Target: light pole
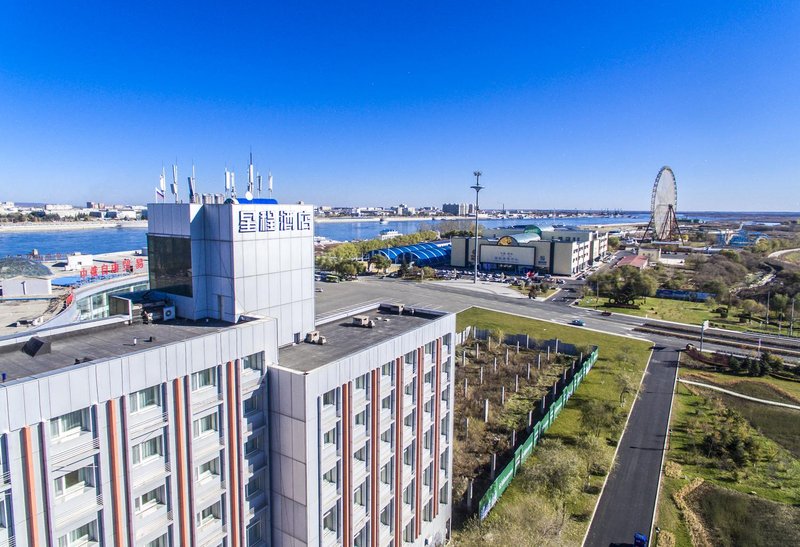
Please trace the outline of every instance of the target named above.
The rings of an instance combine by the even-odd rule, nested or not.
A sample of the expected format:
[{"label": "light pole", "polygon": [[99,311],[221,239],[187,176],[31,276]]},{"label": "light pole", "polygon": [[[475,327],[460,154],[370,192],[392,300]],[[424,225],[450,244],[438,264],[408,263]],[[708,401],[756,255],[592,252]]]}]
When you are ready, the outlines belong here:
[{"label": "light pole", "polygon": [[791,314],[790,318],[789,335],[790,337],[793,336],[794,310],[795,299],[796,295],[795,294],[792,298]]},{"label": "light pole", "polygon": [[478,205],[479,191],[484,188],[480,184],[479,180],[482,173],[481,171],[475,171],[473,173],[476,178],[476,184],[470,187],[476,191],[475,210],[475,229],[474,236],[475,234],[474,251],[474,283],[477,284],[478,274],[478,210],[479,212]]}]

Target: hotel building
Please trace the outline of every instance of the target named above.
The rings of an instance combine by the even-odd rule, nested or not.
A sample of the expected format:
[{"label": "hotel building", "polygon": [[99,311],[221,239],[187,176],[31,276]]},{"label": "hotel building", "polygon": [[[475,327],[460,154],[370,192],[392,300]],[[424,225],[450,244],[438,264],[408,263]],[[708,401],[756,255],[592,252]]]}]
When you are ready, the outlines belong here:
[{"label": "hotel building", "polygon": [[0,340],[0,532],[0,546],[78,545],[198,546],[313,545],[433,545],[444,542],[449,532],[452,455],[452,354],[454,316],[390,304],[342,313],[317,324],[314,314],[312,207],[245,199],[224,204],[156,204],[149,207],[150,291],[109,297],[109,317]]}]

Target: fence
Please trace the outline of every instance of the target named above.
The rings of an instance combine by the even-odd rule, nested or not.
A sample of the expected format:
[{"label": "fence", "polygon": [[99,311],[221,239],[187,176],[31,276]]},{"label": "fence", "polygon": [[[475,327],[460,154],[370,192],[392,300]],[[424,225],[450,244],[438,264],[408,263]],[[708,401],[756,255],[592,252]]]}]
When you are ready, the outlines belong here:
[{"label": "fence", "polygon": [[[511,460],[497,476],[480,500],[478,507],[479,518],[483,521],[508,487],[520,467],[528,458],[541,437],[552,424],[567,402],[596,362],[599,350],[595,347],[578,369],[572,372],[569,381],[564,383],[557,398],[551,401],[547,408],[533,426],[526,440],[515,449]],[[563,351],[569,352],[564,346],[572,345],[564,344],[558,347]],[[475,329],[478,338],[480,329]],[[548,344],[555,341],[547,341]]]}]

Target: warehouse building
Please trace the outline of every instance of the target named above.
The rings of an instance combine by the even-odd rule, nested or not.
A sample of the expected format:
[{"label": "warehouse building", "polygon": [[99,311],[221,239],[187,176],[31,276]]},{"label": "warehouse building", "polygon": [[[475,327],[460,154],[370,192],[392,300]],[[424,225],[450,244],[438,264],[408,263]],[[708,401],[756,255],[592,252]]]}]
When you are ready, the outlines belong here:
[{"label": "warehouse building", "polygon": [[454,315],[388,305],[331,317],[318,326],[314,314],[312,207],[303,205],[280,205],[263,199],[219,204],[154,204],[149,207],[150,290],[109,296],[110,316],[0,340],[0,545],[28,546],[129,545],[156,547],[192,545],[226,546],[287,545],[433,545],[443,543],[449,534],[452,451],[451,383]]},{"label": "warehouse building", "polygon": [[[608,240],[607,234],[594,231],[568,228],[559,228],[551,230],[542,230],[532,225],[487,230],[478,240],[479,270],[484,271],[502,271],[513,274],[525,274],[531,271],[539,273],[571,276],[588,268],[607,254]],[[452,237],[451,266],[465,268],[474,266],[475,239],[470,237]]]}]

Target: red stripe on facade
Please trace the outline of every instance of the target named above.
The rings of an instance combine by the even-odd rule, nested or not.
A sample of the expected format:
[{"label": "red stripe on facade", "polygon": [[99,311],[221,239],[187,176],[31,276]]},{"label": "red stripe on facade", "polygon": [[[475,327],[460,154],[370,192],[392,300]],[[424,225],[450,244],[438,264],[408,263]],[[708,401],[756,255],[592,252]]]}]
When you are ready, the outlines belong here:
[{"label": "red stripe on facade", "polygon": [[108,435],[111,477],[112,503],[112,519],[114,527],[114,545],[121,547],[125,544],[123,537],[122,507],[121,490],[120,482],[122,478],[118,440],[120,433],[117,425],[118,421],[116,401],[110,399],[106,404],[108,420]]},{"label": "red stripe on facade", "polygon": [[36,547],[40,546],[38,527],[38,521],[35,478],[33,459],[33,450],[30,426],[26,426],[21,429],[21,436],[23,452],[23,472],[24,476],[26,508],[28,516],[27,522],[29,545]]},{"label": "red stripe on facade", "polygon": [[351,483],[352,457],[352,434],[351,425],[352,421],[351,394],[351,386],[349,382],[342,386],[342,480],[343,492],[342,497],[343,545],[352,545],[352,487]]},{"label": "red stripe on facade", "polygon": [[395,433],[395,454],[394,458],[395,484],[395,515],[394,546],[401,546],[402,532],[402,459],[404,418],[403,411],[403,405],[405,396],[403,378],[403,358],[396,358],[395,374],[396,380],[395,384],[396,400]]},{"label": "red stripe on facade", "polygon": [[231,518],[230,535],[231,547],[239,547],[241,522],[239,504],[239,493],[238,489],[239,477],[239,456],[241,441],[237,436],[237,422],[238,418],[236,390],[236,372],[234,363],[229,361],[226,366],[227,378],[226,377],[228,427],[229,479],[230,483],[229,494],[229,501]]},{"label": "red stripe on facade", "polygon": [[371,534],[370,545],[379,545],[379,462],[380,434],[380,415],[382,408],[381,400],[380,381],[381,370],[378,369],[371,372],[371,384],[372,394],[371,398],[372,406],[371,432],[370,437],[371,442],[370,467],[370,475],[372,479],[370,483],[370,530]]},{"label": "red stripe on facade", "polygon": [[421,495],[422,489],[422,455],[424,435],[422,429],[423,425],[424,395],[424,376],[425,372],[424,353],[424,348],[418,348],[417,353],[417,390],[416,413],[416,451],[415,500],[414,510],[415,520],[414,534],[415,540],[421,533],[421,509],[422,499]]},{"label": "red stripe on facade", "polygon": [[442,339],[438,338],[436,344],[436,358],[434,364],[434,375],[435,379],[434,384],[434,438],[433,469],[434,469],[432,482],[433,486],[433,502],[432,515],[434,518],[438,515],[439,509],[439,492],[440,456],[441,399],[442,349]]},{"label": "red stripe on facade", "polygon": [[173,380],[173,389],[176,435],[176,455],[175,459],[179,501],[178,505],[180,545],[191,545],[191,527],[189,521],[189,498],[186,470],[186,453],[189,448],[185,442],[187,438],[185,430],[186,406],[181,377]]}]

